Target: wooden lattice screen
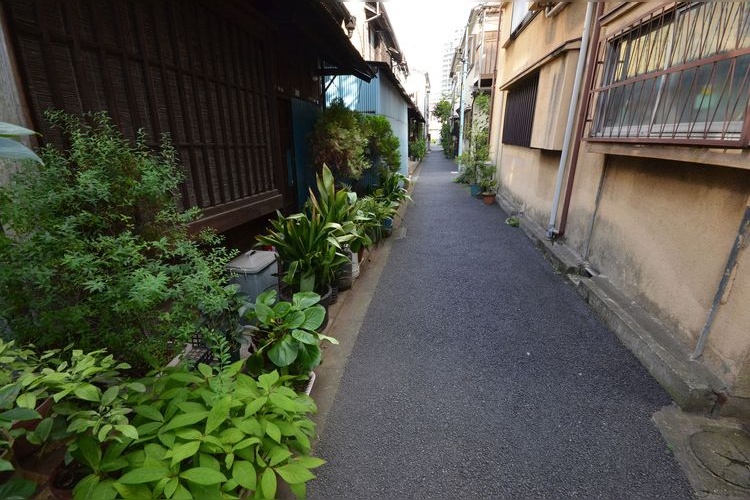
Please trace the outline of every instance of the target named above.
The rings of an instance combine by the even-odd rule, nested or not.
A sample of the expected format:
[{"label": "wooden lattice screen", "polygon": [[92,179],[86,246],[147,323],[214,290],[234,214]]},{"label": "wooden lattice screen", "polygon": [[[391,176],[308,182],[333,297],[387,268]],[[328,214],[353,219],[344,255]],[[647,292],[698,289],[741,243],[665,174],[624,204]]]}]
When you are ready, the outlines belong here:
[{"label": "wooden lattice screen", "polygon": [[2,1],[34,126],[42,133],[45,141],[60,141],[59,134],[44,123],[43,112],[50,107],[78,114],[87,111],[107,110],[125,135],[133,138],[140,127],[156,145],[162,133],[169,133],[187,174],[182,193],[183,205],[203,207],[207,222],[222,231],[281,207],[281,196],[276,189],[278,178],[275,141],[274,95],[267,31],[242,10],[224,11],[212,4],[198,1],[70,1],[13,0]]}]

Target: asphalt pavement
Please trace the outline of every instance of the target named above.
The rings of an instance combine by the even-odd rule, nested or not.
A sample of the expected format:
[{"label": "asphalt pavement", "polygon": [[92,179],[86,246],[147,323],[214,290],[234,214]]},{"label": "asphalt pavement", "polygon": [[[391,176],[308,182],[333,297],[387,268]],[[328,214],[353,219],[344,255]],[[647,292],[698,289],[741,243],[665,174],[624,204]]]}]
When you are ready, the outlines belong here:
[{"label": "asphalt pavement", "polygon": [[504,224],[506,215],[498,205],[487,206],[469,195],[467,187],[453,183],[455,164],[434,150],[423,163],[399,239],[393,241],[389,256],[340,383],[340,387],[316,447],[316,454],[327,460],[309,486],[309,499],[609,499],[692,499],[689,485],[650,416],[671,400],[633,356],[593,314],[562,276],[557,275],[520,230]]}]

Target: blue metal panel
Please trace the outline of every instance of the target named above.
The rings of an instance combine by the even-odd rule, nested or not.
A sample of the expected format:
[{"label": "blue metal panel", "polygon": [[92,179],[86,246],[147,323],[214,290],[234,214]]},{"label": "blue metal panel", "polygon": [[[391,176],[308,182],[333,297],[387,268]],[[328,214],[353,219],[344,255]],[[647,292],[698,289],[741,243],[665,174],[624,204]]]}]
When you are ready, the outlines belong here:
[{"label": "blue metal panel", "polygon": [[[346,107],[361,112],[371,114],[377,114],[379,89],[380,84],[376,77],[369,83],[350,75],[340,75],[336,77],[326,93],[326,102],[329,106],[334,99],[341,99]],[[326,83],[329,83],[331,77],[328,77]]]},{"label": "blue metal panel", "polygon": [[320,111],[318,106],[306,101],[293,98],[291,102],[293,131],[294,153],[294,171],[296,182],[296,190],[298,206],[302,206],[307,199],[309,187],[313,186],[315,181],[315,169],[312,163],[312,155],[309,138]]},{"label": "blue metal panel", "polygon": [[[342,100],[345,106],[360,112],[385,116],[391,124],[394,133],[399,140],[401,157],[401,172],[408,175],[408,110],[407,103],[391,81],[378,75],[368,83],[352,76],[341,75],[336,76],[326,92],[326,103],[329,104],[338,98]],[[327,77],[326,84],[330,82],[332,77]]]}]

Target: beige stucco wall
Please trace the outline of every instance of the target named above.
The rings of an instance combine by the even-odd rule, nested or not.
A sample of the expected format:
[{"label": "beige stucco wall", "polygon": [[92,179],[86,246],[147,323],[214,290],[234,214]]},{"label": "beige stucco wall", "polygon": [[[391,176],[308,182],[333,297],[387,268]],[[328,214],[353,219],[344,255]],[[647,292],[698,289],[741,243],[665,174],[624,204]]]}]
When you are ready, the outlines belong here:
[{"label": "beige stucco wall", "polygon": [[[497,158],[498,177],[501,181],[500,193],[513,201],[531,218],[543,227],[547,227],[562,144],[563,129],[572,90],[572,82],[578,51],[574,50],[564,51],[550,58],[551,54],[566,43],[575,41],[581,34],[586,5],[570,4],[555,17],[556,23],[545,22],[544,13],[537,15],[515,40],[509,41],[511,21],[511,3],[504,3],[502,12],[500,42],[501,46],[498,52],[498,75],[493,110],[493,125],[491,129],[491,143],[493,150],[493,158]],[[526,148],[501,144],[502,120],[507,92],[497,91],[498,87],[510,81],[530,68],[538,66],[546,58],[546,62],[539,67],[540,77],[531,143],[538,148]]]},{"label": "beige stucco wall", "polygon": [[[611,156],[608,163],[601,199],[592,237],[589,261],[595,269],[606,276],[619,288],[664,321],[686,345],[692,348],[704,324],[736,234],[750,189],[750,173],[742,170],[669,161],[654,162],[648,159],[619,156]],[[713,331],[709,348],[717,353],[710,362],[713,369],[731,383],[735,377],[750,345],[750,337],[734,328],[742,316],[748,318],[746,311],[731,311],[726,305],[722,313],[722,329]],[[740,290],[743,283],[735,283]]]},{"label": "beige stucco wall", "polygon": [[546,228],[551,210],[551,202],[554,190],[555,178],[560,157],[559,153],[507,145],[503,145],[501,155],[501,165],[498,169],[501,181],[501,193],[510,199],[525,212],[525,215]]},{"label": "beige stucco wall", "polygon": [[502,69],[503,75],[500,81],[505,82],[532,66],[552,50],[572,39],[580,38],[586,9],[586,2],[579,3],[571,3],[562,10],[553,18],[555,22],[547,22],[543,13],[538,14],[522,31],[516,39],[509,43],[511,20],[511,9],[507,2],[504,6],[500,39],[501,47],[499,51],[498,63]]},{"label": "beige stucco wall", "polygon": [[722,371],[723,378],[733,386],[733,393],[738,397],[750,398],[750,251],[746,240],[745,247],[740,255],[730,283],[722,298],[708,339],[705,357],[708,364]]},{"label": "beige stucco wall", "polygon": [[588,153],[581,151],[574,179],[573,192],[570,202],[564,237],[565,243],[585,261],[587,254],[587,245],[589,241],[589,232],[593,229],[591,225],[596,206],[597,191],[602,180],[602,174],[605,161],[605,155]]}]

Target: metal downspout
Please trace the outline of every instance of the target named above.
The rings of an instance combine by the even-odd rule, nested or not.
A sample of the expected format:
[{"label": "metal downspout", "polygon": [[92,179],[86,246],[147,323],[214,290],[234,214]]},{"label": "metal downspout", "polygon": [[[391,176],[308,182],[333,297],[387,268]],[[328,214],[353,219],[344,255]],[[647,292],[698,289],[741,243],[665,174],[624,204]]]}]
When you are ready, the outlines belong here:
[{"label": "metal downspout", "polygon": [[[568,177],[567,185],[560,218],[560,223],[556,235],[558,237],[564,236],[566,227],[568,214],[571,201],[581,142],[586,122],[586,117],[589,109],[590,101],[587,99],[584,106],[581,107],[577,126],[576,135],[571,156],[570,171]],[[590,46],[594,47],[590,54],[589,66],[590,70],[587,76],[585,84],[585,89],[590,89],[592,84],[595,73],[597,47],[599,43],[601,25],[598,20],[604,12],[605,2],[598,2],[598,6],[595,19],[597,20],[594,25]]]},{"label": "metal downspout", "polygon": [[691,357],[692,360],[696,360],[702,356],[708,338],[712,327],[715,316],[724,296],[726,289],[737,263],[737,259],[748,235],[748,228],[750,228],[750,196],[748,196],[743,218],[741,222],[732,248],[720,282],[703,329],[699,336],[695,349]]},{"label": "metal downspout", "polygon": [[464,120],[464,108],[465,104],[464,95],[464,90],[466,75],[466,70],[468,38],[468,24],[465,30],[464,37],[462,61],[461,72],[461,79],[459,109],[459,133],[457,154],[459,158],[463,152],[463,142]]},{"label": "metal downspout", "polygon": [[579,100],[580,90],[585,68],[589,38],[592,23],[594,8],[594,3],[588,1],[586,11],[581,43],[581,47],[577,63],[575,76],[571,99],[563,142],[563,146],[557,174],[551,212],[547,230],[547,238],[552,239],[558,234],[556,227],[558,209],[563,183],[565,176],[565,171],[569,155],[577,107]]}]

